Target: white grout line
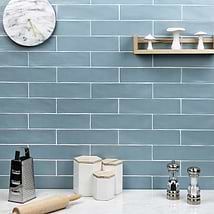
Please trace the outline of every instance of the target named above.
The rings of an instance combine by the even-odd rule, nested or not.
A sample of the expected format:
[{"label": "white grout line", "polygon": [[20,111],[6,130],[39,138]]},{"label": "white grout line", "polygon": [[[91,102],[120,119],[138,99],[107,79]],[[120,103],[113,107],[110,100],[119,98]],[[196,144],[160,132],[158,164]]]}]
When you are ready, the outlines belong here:
[{"label": "white grout line", "polygon": [[121,5],[119,3],[118,8],[118,20],[121,20]]},{"label": "white grout line", "polygon": [[151,159],[153,162],[154,158],[154,147],[155,146],[151,145]]},{"label": "white grout line", "polygon": [[181,5],[181,19],[183,22],[183,13],[184,7],[185,6]]},{"label": "white grout line", "polygon": [[92,145],[90,143],[89,148],[89,154],[91,157],[92,153]]},{"label": "white grout line", "polygon": [[27,117],[27,129],[30,129],[30,114],[28,112]]},{"label": "white grout line", "polygon": [[121,52],[121,46],[120,48],[121,44],[120,41],[121,37],[119,35],[118,38],[118,51]]},{"label": "white grout line", "polygon": [[154,188],[153,176],[151,176],[151,189],[155,189]]},{"label": "white grout line", "polygon": [[58,163],[56,159],[55,164],[55,174],[57,177],[58,173]]},{"label": "white grout line", "polygon": [[[58,130],[56,129],[55,133],[56,137],[56,141],[55,144],[58,145]],[[60,144],[59,143],[59,145],[60,145]]]}]

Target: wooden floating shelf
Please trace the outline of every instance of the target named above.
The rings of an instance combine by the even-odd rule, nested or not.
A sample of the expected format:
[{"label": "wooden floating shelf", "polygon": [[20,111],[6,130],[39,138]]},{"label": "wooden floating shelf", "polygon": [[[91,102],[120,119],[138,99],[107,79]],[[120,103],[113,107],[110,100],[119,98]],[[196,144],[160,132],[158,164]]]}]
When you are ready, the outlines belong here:
[{"label": "wooden floating shelf", "polygon": [[[153,50],[148,50],[141,47],[140,46],[142,45],[147,46],[148,42],[141,36],[134,36],[133,39],[134,54],[138,55],[142,54],[143,55],[149,54],[152,55],[163,54],[167,55],[176,54],[214,54],[214,36],[210,37],[205,37],[204,40],[204,44],[209,46],[209,48],[207,49],[202,50],[185,48],[180,50],[164,49],[156,49],[155,46]],[[181,44],[186,45],[194,45],[194,43],[197,47],[198,39],[197,37],[196,37],[181,37]],[[153,41],[154,46],[156,44],[172,44],[173,38],[171,37],[160,37]]]}]

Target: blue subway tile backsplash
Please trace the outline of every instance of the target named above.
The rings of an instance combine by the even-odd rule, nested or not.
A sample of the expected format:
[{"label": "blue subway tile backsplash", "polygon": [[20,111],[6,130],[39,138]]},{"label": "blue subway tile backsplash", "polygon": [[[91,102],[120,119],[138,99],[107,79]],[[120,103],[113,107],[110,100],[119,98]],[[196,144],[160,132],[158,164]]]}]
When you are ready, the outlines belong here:
[{"label": "blue subway tile backsplash", "polygon": [[169,36],[166,27],[185,27],[186,31],[182,35],[192,35],[198,31],[206,31],[211,37],[214,28],[213,15],[214,0],[208,0],[199,1],[195,0],[50,0],[56,10],[57,20],[57,25],[53,35],[47,42],[36,47],[22,47],[12,42],[6,35],[0,22],[0,188],[8,188],[10,158],[13,158],[15,149],[21,146],[29,145],[35,162],[36,188],[72,188],[73,172],[73,157],[81,155],[97,155],[103,158],[118,158],[124,160],[124,189],[139,189],[166,188],[167,178],[166,164],[171,160],[178,160],[181,165],[180,182],[182,188],[186,188],[188,181],[186,170],[189,166],[195,165],[201,167],[202,171],[200,183],[202,189],[214,189],[214,73],[214,55],[158,55],[154,56],[144,55],[133,55],[132,35],[146,35],[150,33],[156,36]]}]

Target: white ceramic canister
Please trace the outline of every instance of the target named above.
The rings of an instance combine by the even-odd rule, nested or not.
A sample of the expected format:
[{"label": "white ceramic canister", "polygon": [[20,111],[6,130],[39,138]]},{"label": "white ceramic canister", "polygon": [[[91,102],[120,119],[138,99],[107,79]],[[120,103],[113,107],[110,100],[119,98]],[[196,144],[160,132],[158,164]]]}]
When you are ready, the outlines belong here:
[{"label": "white ceramic canister", "polygon": [[100,171],[102,166],[102,159],[96,156],[81,156],[74,158],[74,163],[73,184],[73,188],[74,192],[83,196],[92,196],[92,191],[93,177],[93,173],[97,171]]},{"label": "white ceramic canister", "polygon": [[102,161],[103,165],[103,170],[112,171],[115,173],[115,194],[120,194],[122,192],[123,188],[123,164],[121,160],[115,159],[105,159]]},{"label": "white ceramic canister", "polygon": [[115,176],[114,172],[110,171],[99,171],[94,173],[93,174],[93,195],[94,199],[99,200],[105,201],[113,199],[115,195]]}]

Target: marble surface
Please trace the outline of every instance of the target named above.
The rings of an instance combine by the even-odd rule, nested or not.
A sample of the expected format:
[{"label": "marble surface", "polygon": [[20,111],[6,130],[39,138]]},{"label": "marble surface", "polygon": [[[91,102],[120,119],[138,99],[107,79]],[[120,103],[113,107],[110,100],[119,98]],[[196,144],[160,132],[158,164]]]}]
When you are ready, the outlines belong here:
[{"label": "marble surface", "polygon": [[3,18],[3,25],[5,30],[7,34],[12,40],[18,44],[25,46],[33,46],[38,45],[42,43],[50,37],[54,30],[56,22],[55,12],[48,0],[10,0],[4,11]]},{"label": "marble surface", "polygon": [[[202,191],[202,204],[195,206],[186,204],[186,191],[181,191],[181,199],[177,201],[170,201],[165,198],[166,195],[164,190],[126,190],[121,194],[114,199],[110,201],[97,201],[90,197],[81,198],[80,200],[72,203],[65,209],[54,213],[61,214],[86,214],[84,213],[95,214],[143,214],[141,213],[150,214],[213,214],[214,206],[214,191]],[[0,190],[0,214],[6,214],[11,213],[12,208],[18,204],[7,202],[8,190]],[[70,194],[73,190],[37,190],[37,200],[50,196],[58,194]]]}]

